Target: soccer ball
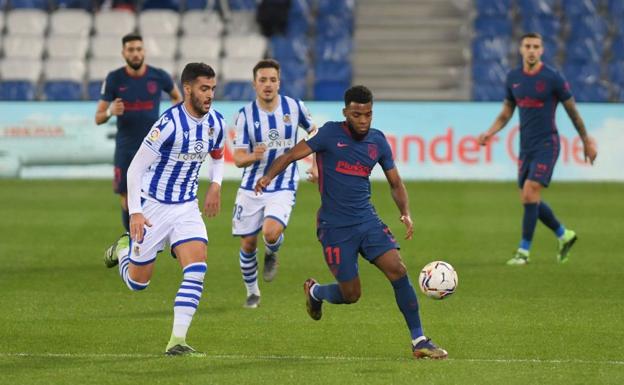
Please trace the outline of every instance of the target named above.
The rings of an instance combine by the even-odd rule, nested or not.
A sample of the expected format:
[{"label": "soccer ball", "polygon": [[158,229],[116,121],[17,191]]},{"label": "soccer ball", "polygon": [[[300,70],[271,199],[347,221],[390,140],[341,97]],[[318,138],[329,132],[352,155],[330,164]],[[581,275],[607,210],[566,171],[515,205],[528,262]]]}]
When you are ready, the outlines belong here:
[{"label": "soccer ball", "polygon": [[419,286],[422,292],[429,297],[435,299],[443,299],[455,292],[458,284],[458,277],[456,272],[452,266],[448,263],[443,261],[436,261],[429,263],[422,268],[419,278]]}]

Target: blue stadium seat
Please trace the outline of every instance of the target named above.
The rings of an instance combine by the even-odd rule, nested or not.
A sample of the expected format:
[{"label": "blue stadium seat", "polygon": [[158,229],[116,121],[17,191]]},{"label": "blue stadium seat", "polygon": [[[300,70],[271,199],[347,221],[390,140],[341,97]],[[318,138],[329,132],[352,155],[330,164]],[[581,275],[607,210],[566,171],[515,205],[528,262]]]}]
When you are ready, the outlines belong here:
[{"label": "blue stadium seat", "polygon": [[542,56],[542,60],[547,63],[552,64],[554,63],[557,56],[559,52],[559,44],[556,39],[544,37],[543,40],[544,52]]},{"label": "blue stadium seat", "polygon": [[96,7],[96,2],[93,0],[52,0],[54,7],[52,8],[62,8],[79,9],[83,9],[87,11],[92,12]]},{"label": "blue stadium seat", "polygon": [[472,93],[472,100],[477,101],[494,101],[499,102],[504,100],[505,96],[505,91],[504,87],[499,85],[483,84],[473,84]]},{"label": "blue stadium seat", "polygon": [[584,83],[585,84],[593,84],[599,81],[601,76],[601,67],[599,62],[588,62],[584,63],[572,62],[566,62],[563,66],[563,73],[568,81],[574,84]]},{"label": "blue stadium seat", "polygon": [[577,39],[569,40],[566,44],[566,62],[570,62],[574,61],[579,62],[586,62],[590,61],[597,62],[601,60],[604,50],[604,46],[602,41],[597,41],[590,38],[583,38],[581,39]]},{"label": "blue stadium seat", "polygon": [[565,6],[562,7],[563,13],[567,18],[572,18],[580,16],[591,15],[597,15],[600,4],[599,0],[576,0],[572,1],[565,1]]},{"label": "blue stadium seat", "polygon": [[610,50],[611,55],[613,60],[620,61],[624,61],[624,35],[621,35],[613,39]]},{"label": "blue stadium seat", "polygon": [[477,61],[472,63],[472,73],[473,83],[484,83],[492,85],[504,86],[508,70],[510,69],[499,61]]},{"label": "blue stadium seat", "polygon": [[353,42],[351,36],[343,36],[343,37],[320,39],[316,39],[315,52],[315,56],[316,60],[329,61],[341,61],[348,60],[353,50]]},{"label": "blue stadium seat", "polygon": [[532,15],[554,15],[557,6],[559,2],[558,0],[519,0],[518,5],[520,12],[523,16]]},{"label": "blue stadium seat", "polygon": [[606,19],[597,15],[590,15],[588,16],[579,16],[569,19],[570,25],[570,34],[569,39],[590,38],[596,40],[602,40],[608,35],[608,25]]},{"label": "blue stadium seat", "polygon": [[330,15],[340,16],[346,19],[353,18],[354,9],[355,5],[355,0],[318,0],[318,6],[317,11],[319,16]]},{"label": "blue stadium seat", "polygon": [[624,15],[624,2],[621,0],[608,0],[607,9],[609,14],[613,16],[614,15],[620,15],[618,16]]},{"label": "blue stadium seat", "polygon": [[232,81],[225,84],[223,88],[223,92],[222,99],[227,100],[234,100],[247,101],[255,99],[256,95],[254,90],[249,81]]},{"label": "blue stadium seat", "polygon": [[73,101],[82,99],[82,84],[77,82],[71,81],[47,81],[44,85],[43,92],[46,100],[53,101]]},{"label": "blue stadium seat", "polygon": [[333,81],[349,83],[351,82],[352,74],[352,67],[350,62],[346,61],[317,61],[315,65],[315,81]]},{"label": "blue stadium seat", "polygon": [[257,1],[255,0],[228,0],[229,6],[232,11],[248,11],[255,10],[257,7]]},{"label": "blue stadium seat", "polygon": [[618,85],[622,88],[624,88],[624,61],[618,61],[608,64],[608,73],[610,81]]},{"label": "blue stadium seat", "polygon": [[474,22],[474,28],[475,32],[478,37],[511,37],[512,33],[512,22],[508,17],[488,16],[478,16]]},{"label": "blue stadium seat", "polygon": [[28,8],[39,9],[47,11],[49,10],[51,5],[49,0],[10,0],[9,8],[17,9]]},{"label": "blue stadium seat", "polygon": [[344,19],[339,16],[327,15],[329,16],[319,17],[318,16],[316,24],[317,40],[320,36],[321,39],[331,37],[352,36],[353,30],[353,19]]},{"label": "blue stadium seat", "polygon": [[207,8],[207,0],[185,0],[184,3],[183,1],[185,10],[203,10]]},{"label": "blue stadium seat", "polygon": [[310,6],[306,0],[292,0],[289,12],[286,33],[289,37],[295,37],[300,38],[307,36],[310,29],[312,17]]},{"label": "blue stadium seat", "polygon": [[35,99],[36,88],[35,84],[29,81],[24,81],[16,80],[14,81],[2,81],[0,84],[0,100],[11,101],[30,101]]},{"label": "blue stadium seat", "polygon": [[591,84],[578,83],[576,84],[571,82],[571,90],[573,94],[576,101],[581,102],[609,102],[609,89],[605,86],[599,83]]},{"label": "blue stadium seat", "polygon": [[99,81],[92,81],[88,82],[87,87],[87,98],[90,100],[98,100],[100,99],[100,95],[102,83],[102,81],[97,80]]},{"label": "blue stadium seat", "polygon": [[337,81],[333,81],[316,81],[314,85],[314,99],[322,101],[332,101],[343,100],[346,89],[350,87],[350,82]]},{"label": "blue stadium seat", "polygon": [[292,38],[279,35],[274,35],[270,40],[270,49],[274,58],[281,62],[285,60],[296,60],[302,63],[308,63],[309,59],[309,44],[307,38],[303,37],[297,38]]},{"label": "blue stadium seat", "polygon": [[561,24],[558,19],[552,15],[540,15],[536,16],[524,17],[522,21],[522,26],[525,33],[532,32],[536,32],[540,34],[544,37],[554,38],[558,36],[561,28]]},{"label": "blue stadium seat", "polygon": [[180,11],[180,0],[145,0],[142,5],[142,9],[167,9],[175,11]]},{"label": "blue stadium seat", "polygon": [[479,15],[498,16],[504,16],[509,15],[511,8],[511,0],[476,0],[476,10]]},{"label": "blue stadium seat", "polygon": [[499,38],[493,37],[491,38],[485,37],[483,38],[478,38],[473,41],[472,46],[473,57],[477,60],[490,60],[505,59],[508,57],[511,44],[510,39],[506,38]]}]

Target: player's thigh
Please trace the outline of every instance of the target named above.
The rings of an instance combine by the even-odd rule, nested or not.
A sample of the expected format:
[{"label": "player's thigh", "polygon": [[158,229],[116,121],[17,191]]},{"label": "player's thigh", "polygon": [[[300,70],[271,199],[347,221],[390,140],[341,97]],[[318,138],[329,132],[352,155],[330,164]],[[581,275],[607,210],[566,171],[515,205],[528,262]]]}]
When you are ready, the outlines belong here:
[{"label": "player's thigh", "polygon": [[[171,247],[172,255],[179,259],[183,257],[185,261],[201,262],[206,260],[206,246],[208,242],[208,236],[205,224],[202,219],[197,200],[175,205],[176,209],[170,212],[172,225],[168,240]],[[184,252],[183,256],[177,253],[179,251]],[[181,259],[179,263],[184,263]]]},{"label": "player's thigh", "polygon": [[264,201],[264,215],[265,223],[270,219],[274,221],[271,222],[274,229],[278,228],[277,223],[281,224],[281,228],[282,230],[287,227],[295,202],[295,191],[285,190],[269,193],[265,193],[263,197]]},{"label": "player's thigh", "polygon": [[317,230],[317,236],[322,246],[325,261],[330,270],[338,282],[345,282],[350,281],[359,276],[358,265],[358,253],[360,238],[353,232],[353,228],[349,227],[345,228],[321,228]]},{"label": "player's thigh", "polygon": [[[363,235],[360,252],[365,259],[381,268],[376,261],[381,257],[387,255],[399,257],[398,250],[400,247],[391,231],[381,220],[377,220],[361,225]],[[391,274],[399,274],[402,267],[398,264],[383,263],[384,269],[382,269],[386,275]],[[386,257],[383,259],[390,259],[390,257]]]},{"label": "player's thigh", "polygon": [[118,149],[116,149],[114,157],[114,173],[113,186],[114,192],[118,194],[127,193],[127,172],[134,155],[134,152]]},{"label": "player's thigh", "polygon": [[132,279],[134,277],[133,272],[141,273],[143,277],[147,273],[150,277],[153,267],[147,267],[153,264],[156,258],[158,252],[163,250],[165,242],[168,237],[172,224],[169,218],[169,212],[175,205],[166,205],[155,201],[145,200],[142,204],[143,215],[151,222],[152,226],[150,227],[145,226],[143,239],[140,243],[130,240],[129,251],[129,258],[130,266],[129,271]]},{"label": "player's thigh", "polygon": [[527,179],[538,183],[544,187],[548,187],[550,183],[559,153],[557,149],[547,149],[534,154],[532,157],[528,170],[528,174]]},{"label": "player's thigh", "polygon": [[264,204],[260,196],[255,196],[253,192],[241,189],[238,189],[233,212],[232,223],[232,234],[235,236],[244,236],[255,235],[262,229]]}]

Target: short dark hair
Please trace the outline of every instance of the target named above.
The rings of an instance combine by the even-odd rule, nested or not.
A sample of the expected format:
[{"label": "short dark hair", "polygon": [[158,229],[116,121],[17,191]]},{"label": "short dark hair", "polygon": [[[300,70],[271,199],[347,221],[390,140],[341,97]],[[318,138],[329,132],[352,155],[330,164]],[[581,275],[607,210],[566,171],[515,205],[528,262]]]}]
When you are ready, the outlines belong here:
[{"label": "short dark hair", "polygon": [[274,59],[263,59],[258,62],[253,68],[253,79],[255,79],[257,74],[258,69],[268,68],[272,68],[276,69],[279,74],[280,70],[280,65],[278,61]]},{"label": "short dark hair", "polygon": [[522,42],[525,38],[536,38],[541,40],[542,42],[543,40],[543,39],[542,35],[536,32],[530,32],[528,33],[524,33],[526,34],[522,35],[519,41],[520,41],[521,44]]},{"label": "short dark hair", "polygon": [[203,63],[194,62],[186,64],[182,72],[181,77],[181,83],[191,83],[199,77],[204,76],[208,78],[215,78],[216,76],[215,72],[213,68],[207,64]]},{"label": "short dark hair", "polygon": [[124,45],[129,42],[138,40],[139,41],[143,41],[143,39],[141,35],[137,33],[128,33],[122,37],[122,46],[126,46]]},{"label": "short dark hair", "polygon": [[357,85],[351,87],[345,91],[344,97],[345,107],[349,106],[350,103],[353,102],[361,104],[366,104],[373,101],[373,96],[371,91],[366,87],[362,85]]}]

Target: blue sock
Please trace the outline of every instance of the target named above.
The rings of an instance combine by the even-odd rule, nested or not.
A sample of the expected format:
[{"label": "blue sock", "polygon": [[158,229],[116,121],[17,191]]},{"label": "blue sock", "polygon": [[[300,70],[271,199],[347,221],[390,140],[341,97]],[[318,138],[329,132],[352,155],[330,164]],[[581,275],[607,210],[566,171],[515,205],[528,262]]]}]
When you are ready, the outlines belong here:
[{"label": "blue sock", "polygon": [[424,335],[423,332],[419,315],[419,307],[417,298],[408,276],[406,275],[399,279],[391,282],[394,289],[396,302],[406,321],[408,327],[410,331],[412,340]]},{"label": "blue sock", "polygon": [[341,292],[338,283],[323,285],[318,284],[313,287],[312,292],[312,297],[320,301],[326,301],[335,304],[344,304],[345,302]]},{"label": "blue sock", "polygon": [[537,222],[538,218],[538,203],[525,203],[524,206],[524,213],[522,225],[522,239],[520,244],[520,248],[528,251],[530,248],[533,236]]},{"label": "blue sock", "polygon": [[122,223],[126,231],[127,232],[129,233],[129,211],[122,208],[121,211],[121,213]]},{"label": "blue sock", "polygon": [[558,221],[554,214],[552,210],[546,203],[542,201],[539,205],[539,220],[543,223],[555,233],[557,237],[561,237],[565,231],[565,227]]}]

